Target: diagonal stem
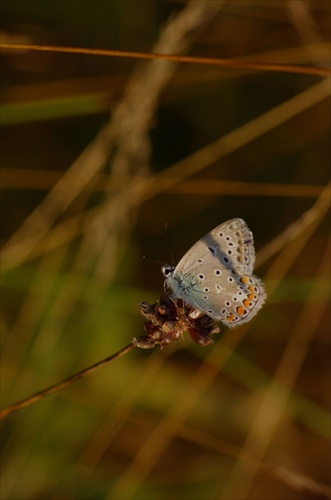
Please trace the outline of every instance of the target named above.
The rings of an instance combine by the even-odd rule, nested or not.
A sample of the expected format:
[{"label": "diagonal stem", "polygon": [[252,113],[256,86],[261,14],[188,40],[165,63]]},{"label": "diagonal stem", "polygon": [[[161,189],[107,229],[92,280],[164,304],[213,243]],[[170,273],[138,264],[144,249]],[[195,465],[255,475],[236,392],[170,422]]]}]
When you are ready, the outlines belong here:
[{"label": "diagonal stem", "polygon": [[57,392],[94,371],[103,365],[108,363],[124,355],[137,345],[133,342],[114,354],[109,356],[98,362],[80,371],[58,383],[50,386],[47,388],[37,392],[31,396],[4,408],[0,412],[0,420],[19,410],[37,402],[47,396]]}]

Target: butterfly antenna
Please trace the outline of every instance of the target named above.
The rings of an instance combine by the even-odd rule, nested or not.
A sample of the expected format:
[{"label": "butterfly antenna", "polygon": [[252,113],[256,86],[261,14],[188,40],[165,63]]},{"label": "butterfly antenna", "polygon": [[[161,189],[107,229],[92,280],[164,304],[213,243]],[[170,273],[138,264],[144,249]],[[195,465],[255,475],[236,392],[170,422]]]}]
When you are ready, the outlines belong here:
[{"label": "butterfly antenna", "polygon": [[170,248],[171,255],[171,259],[172,265],[173,266],[175,265],[174,260],[174,256],[172,244],[169,230],[167,221],[165,221],[165,226],[168,240]]},{"label": "butterfly antenna", "polygon": [[143,258],[144,259],[149,260],[156,263],[163,265],[164,265],[164,262],[162,262],[148,256],[144,255]]}]

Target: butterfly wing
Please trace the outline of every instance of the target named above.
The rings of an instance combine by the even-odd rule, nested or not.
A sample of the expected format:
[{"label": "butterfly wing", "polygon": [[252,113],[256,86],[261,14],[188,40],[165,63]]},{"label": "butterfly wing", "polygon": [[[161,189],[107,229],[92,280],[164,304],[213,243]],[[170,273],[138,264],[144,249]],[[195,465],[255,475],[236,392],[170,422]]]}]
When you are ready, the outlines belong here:
[{"label": "butterfly wing", "polygon": [[246,223],[242,219],[236,218],[221,224],[208,233],[192,247],[182,258],[175,269],[175,272],[188,272],[193,268],[202,264],[210,263],[211,256],[215,258],[224,266],[230,269],[234,269],[242,273],[250,274],[253,270],[255,259],[255,254],[253,236]]}]

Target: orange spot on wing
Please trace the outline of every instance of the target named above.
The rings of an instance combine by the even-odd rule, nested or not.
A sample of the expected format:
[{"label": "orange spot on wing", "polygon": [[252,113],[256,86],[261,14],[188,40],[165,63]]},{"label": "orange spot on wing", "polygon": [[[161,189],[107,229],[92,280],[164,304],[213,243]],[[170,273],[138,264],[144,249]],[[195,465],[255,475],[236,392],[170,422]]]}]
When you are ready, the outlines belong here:
[{"label": "orange spot on wing", "polygon": [[247,284],[249,283],[249,279],[245,276],[243,276],[240,280],[243,284]]},{"label": "orange spot on wing", "polygon": [[250,305],[250,300],[246,299],[243,301],[243,302],[246,307],[249,307]]},{"label": "orange spot on wing", "polygon": [[238,306],[236,309],[237,313],[239,316],[243,316],[245,311],[245,310],[242,306]]}]

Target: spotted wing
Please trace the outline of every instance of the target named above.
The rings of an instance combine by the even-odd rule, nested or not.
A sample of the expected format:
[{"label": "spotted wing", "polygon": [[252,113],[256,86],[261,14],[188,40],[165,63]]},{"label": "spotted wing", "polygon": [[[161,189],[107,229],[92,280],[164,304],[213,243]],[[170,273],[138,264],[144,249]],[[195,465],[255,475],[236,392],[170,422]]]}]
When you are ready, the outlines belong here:
[{"label": "spotted wing", "polygon": [[218,226],[196,243],[184,256],[174,270],[173,279],[177,281],[179,285],[177,296],[183,298],[186,303],[195,308],[200,310],[215,320],[220,321],[231,327],[250,320],[262,306],[266,297],[262,281],[252,274],[255,256],[253,236],[243,219],[233,219]]}]

